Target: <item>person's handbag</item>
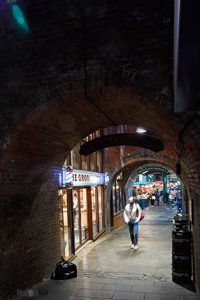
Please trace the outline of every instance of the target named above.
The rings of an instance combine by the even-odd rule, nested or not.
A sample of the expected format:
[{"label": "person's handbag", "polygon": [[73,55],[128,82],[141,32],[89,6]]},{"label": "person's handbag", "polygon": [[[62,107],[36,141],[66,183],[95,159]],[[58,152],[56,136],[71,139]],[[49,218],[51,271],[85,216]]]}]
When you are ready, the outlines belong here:
[{"label": "person's handbag", "polygon": [[143,211],[141,212],[140,221],[144,219],[145,215]]},{"label": "person's handbag", "polygon": [[[141,213],[140,220],[139,221],[143,220],[145,216],[144,212],[142,210]],[[136,215],[138,218],[139,212],[139,210],[137,209]]]}]

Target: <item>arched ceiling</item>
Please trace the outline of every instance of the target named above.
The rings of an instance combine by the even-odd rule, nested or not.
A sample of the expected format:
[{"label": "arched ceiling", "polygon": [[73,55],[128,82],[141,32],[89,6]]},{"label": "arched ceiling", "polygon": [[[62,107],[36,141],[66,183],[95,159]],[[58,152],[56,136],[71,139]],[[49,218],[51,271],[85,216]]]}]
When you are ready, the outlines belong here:
[{"label": "arched ceiling", "polygon": [[175,173],[179,179],[184,185],[188,190],[189,183],[189,179],[187,175],[187,171],[183,165],[182,171],[179,176],[176,171],[176,167],[177,161],[168,155],[165,155],[160,153],[156,153],[150,150],[131,147],[123,147],[123,151],[118,150],[109,148],[106,149],[106,168],[113,171],[109,173],[111,184],[115,180],[120,173],[123,173],[123,177],[125,181],[132,175],[130,174],[135,174],[135,176],[138,176],[139,172],[145,172],[143,171],[154,172],[157,170],[168,173]]},{"label": "arched ceiling", "polygon": [[142,174],[146,175],[154,173],[154,174],[157,173],[169,173],[170,169],[169,167],[168,169],[168,167],[161,164],[157,164],[155,163],[153,164],[146,164],[142,166],[137,169],[138,174]]},{"label": "arched ceiling", "polygon": [[145,175],[157,174],[161,175],[164,174],[168,175],[172,174],[176,174],[177,178],[178,178],[181,180],[176,172],[176,170],[173,170],[168,166],[163,163],[157,163],[152,161],[151,163],[144,163],[144,161],[141,165],[137,166],[132,166],[132,168],[128,168],[128,169],[129,170],[125,171],[126,177],[132,176],[130,177],[134,178],[132,177],[138,177],[139,174]]},{"label": "arched ceiling", "polygon": [[148,1],[93,1],[85,0],[37,1],[37,6],[33,1],[22,0],[15,2],[21,7],[30,30],[26,35],[22,35],[9,16],[13,1],[5,1],[1,3],[0,36],[0,66],[1,70],[0,79],[0,96],[1,108],[0,113],[1,129],[1,162],[6,170],[11,161],[28,161],[32,164],[62,165],[67,153],[87,135],[97,130],[109,127],[127,124],[144,127],[151,131],[164,144],[164,150],[159,153],[177,161],[178,157],[176,146],[180,141],[179,134],[184,125],[195,112],[189,112],[182,115],[173,114],[173,0],[163,2],[158,0]]},{"label": "arched ceiling", "polygon": [[[173,0],[163,4],[159,0],[150,1],[127,1],[126,6],[123,1],[100,1],[92,3],[91,1],[37,1],[37,6],[31,1],[20,0],[19,4],[25,15],[30,31],[26,36],[20,35],[20,31],[15,27],[10,18],[10,13],[12,1],[4,2],[1,7],[2,14],[0,42],[1,90],[1,103],[2,141],[6,143],[7,136],[19,125],[26,127],[27,123],[32,119],[31,128],[27,127],[27,135],[34,135],[37,143],[42,147],[42,141],[49,143],[46,131],[55,138],[60,132],[68,143],[70,148],[76,144],[83,137],[97,129],[112,125],[142,123],[141,116],[151,110],[153,116],[157,113],[155,107],[170,111],[173,106],[173,102],[171,86],[172,82]],[[124,91],[128,91],[127,100]],[[149,116],[149,121],[154,118]],[[153,106],[148,103],[154,102]]]}]

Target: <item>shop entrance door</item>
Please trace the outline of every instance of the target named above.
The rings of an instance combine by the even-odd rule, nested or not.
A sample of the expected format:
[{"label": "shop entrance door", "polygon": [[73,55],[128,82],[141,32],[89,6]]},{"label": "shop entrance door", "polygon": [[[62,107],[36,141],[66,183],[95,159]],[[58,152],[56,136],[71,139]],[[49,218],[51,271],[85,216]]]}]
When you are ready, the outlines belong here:
[{"label": "shop entrance door", "polygon": [[91,187],[91,200],[92,218],[92,230],[93,236],[92,238],[94,239],[103,231],[105,227],[104,221],[104,217],[103,210],[104,212],[103,200],[102,187],[98,186],[100,187]]},{"label": "shop entrance door", "polygon": [[74,230],[74,237],[75,249],[79,248],[83,243],[89,239],[88,220],[88,208],[87,193],[87,189],[85,188],[78,189],[78,188],[72,190],[73,210]]}]

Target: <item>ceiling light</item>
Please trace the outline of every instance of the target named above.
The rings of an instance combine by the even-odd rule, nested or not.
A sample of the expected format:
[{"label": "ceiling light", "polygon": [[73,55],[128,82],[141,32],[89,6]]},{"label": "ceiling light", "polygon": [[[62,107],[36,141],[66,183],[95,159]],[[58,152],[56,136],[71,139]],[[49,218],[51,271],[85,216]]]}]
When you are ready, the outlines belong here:
[{"label": "ceiling light", "polygon": [[142,134],[147,132],[147,130],[143,128],[139,127],[137,127],[136,130],[137,133]]}]

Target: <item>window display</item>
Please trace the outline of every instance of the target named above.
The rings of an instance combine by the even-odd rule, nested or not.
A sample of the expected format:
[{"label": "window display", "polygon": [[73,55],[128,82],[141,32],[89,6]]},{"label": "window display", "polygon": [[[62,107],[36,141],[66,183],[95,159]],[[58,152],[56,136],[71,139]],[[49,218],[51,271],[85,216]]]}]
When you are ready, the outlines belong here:
[{"label": "window display", "polygon": [[88,216],[87,199],[87,190],[86,188],[84,189],[80,189],[80,200],[81,218],[81,233],[82,243],[89,238],[88,223]]},{"label": "window display", "polygon": [[97,223],[97,210],[96,195],[96,189],[95,187],[91,187],[91,197],[92,213],[92,219],[93,233],[93,237],[95,237],[96,236],[98,232]]},{"label": "window display", "polygon": [[74,228],[74,234],[75,248],[79,247],[80,245],[80,223],[79,210],[79,206],[78,191],[77,189],[73,189],[72,193],[73,205],[73,212]]},{"label": "window display", "polygon": [[102,192],[102,188],[100,187],[96,188],[98,189],[98,203],[99,219],[99,232],[101,232],[104,226],[103,221],[103,205]]},{"label": "window display", "polygon": [[59,207],[59,212],[60,226],[60,230],[61,248],[61,254],[64,258],[68,258],[71,254],[71,239],[69,231],[68,220],[67,198],[67,196],[66,189],[62,189],[58,191]]},{"label": "window display", "polygon": [[123,192],[123,180],[121,176],[118,176],[116,180],[114,182],[112,186],[112,203],[113,214],[115,215],[121,211],[122,211],[125,205],[125,201],[124,196],[122,190]]}]

